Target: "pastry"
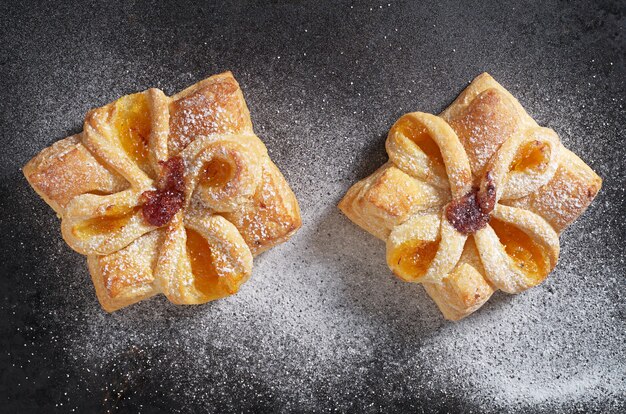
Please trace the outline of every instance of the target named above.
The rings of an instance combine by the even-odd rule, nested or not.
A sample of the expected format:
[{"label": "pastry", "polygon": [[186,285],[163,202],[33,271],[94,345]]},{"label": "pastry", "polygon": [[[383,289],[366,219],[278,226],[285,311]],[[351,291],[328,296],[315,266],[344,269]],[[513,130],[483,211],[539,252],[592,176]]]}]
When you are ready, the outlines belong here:
[{"label": "pastry", "polygon": [[251,274],[253,256],[288,239],[301,225],[298,203],[283,176],[270,159],[264,145],[254,133],[248,109],[238,84],[230,72],[204,80],[169,98],[158,88],[128,95],[87,114],[82,133],[64,139],[43,150],[22,169],[34,190],[60,215],[62,235],[69,246],[86,257],[99,302],[105,310],[111,312],[161,292],[172,302],[178,304],[198,304],[234,294]]},{"label": "pastry", "polygon": [[458,320],[479,309],[497,289],[510,293],[518,293],[541,283],[556,265],[559,252],[559,234],[589,206],[601,187],[601,179],[583,161],[564,147],[553,130],[541,127],[528,115],[517,100],[485,72],[476,78],[440,116],[417,112],[404,115],[391,128],[385,143],[389,161],[368,177],[353,185],[338,206],[354,223],[386,242],[387,263],[394,274],[405,281],[421,283],[447,319]]}]

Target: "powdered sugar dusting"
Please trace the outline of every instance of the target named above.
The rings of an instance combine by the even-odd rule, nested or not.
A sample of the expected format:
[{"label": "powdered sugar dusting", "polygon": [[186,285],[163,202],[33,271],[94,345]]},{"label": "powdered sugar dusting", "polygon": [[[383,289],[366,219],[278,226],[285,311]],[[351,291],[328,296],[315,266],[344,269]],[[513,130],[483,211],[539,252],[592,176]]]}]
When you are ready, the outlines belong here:
[{"label": "powdered sugar dusting", "polygon": [[[477,2],[462,8],[461,2],[336,3],[238,2],[172,5],[167,10],[140,2],[77,4],[10,2],[5,3],[0,109],[5,134],[0,159],[0,203],[3,207],[0,269],[2,326],[0,330],[3,409],[16,412],[239,412],[243,411],[474,412],[626,412],[626,309],[624,123],[624,16],[616,2],[543,2],[503,8],[496,2]],[[227,68],[233,70],[244,91],[258,133],[299,198],[305,225],[290,241],[256,258],[252,277],[235,296],[203,306],[179,307],[158,296],[110,316],[99,309],[83,258],[72,252],[58,234],[58,220],[26,183],[17,169],[42,148],[80,129],[85,111],[130,92],[158,86],[170,93]],[[352,224],[334,206],[353,182],[368,175],[386,160],[384,141],[390,125],[402,114],[416,110],[437,113],[450,103],[466,82],[486,70],[512,92],[536,120],[558,132],[564,145],[581,156],[606,181],[591,208],[561,236],[560,263],[544,284],[515,297],[497,292],[479,312],[458,323],[447,323],[420,286],[394,280],[384,260],[384,244]]]}]

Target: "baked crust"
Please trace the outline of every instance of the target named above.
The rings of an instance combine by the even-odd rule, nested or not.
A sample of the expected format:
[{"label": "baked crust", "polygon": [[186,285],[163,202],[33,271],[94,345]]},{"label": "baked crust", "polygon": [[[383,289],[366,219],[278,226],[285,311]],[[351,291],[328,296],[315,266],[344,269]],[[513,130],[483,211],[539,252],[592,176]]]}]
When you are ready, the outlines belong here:
[{"label": "baked crust", "polygon": [[81,143],[81,133],[66,138],[57,142],[43,150],[23,167],[24,174],[28,181],[38,194],[60,215],[65,206],[77,195],[88,193],[111,193],[120,191],[128,187],[128,183],[120,176],[106,169]]},{"label": "baked crust", "polygon": [[554,131],[539,127],[515,98],[489,75],[483,72],[438,117],[422,113],[412,113],[401,117],[391,129],[385,145],[391,159],[376,172],[353,185],[339,204],[339,208],[354,222],[373,235],[386,241],[388,265],[396,275],[406,281],[422,283],[447,319],[458,320],[479,309],[497,289],[517,293],[541,283],[557,263],[559,248],[558,234],[584,212],[600,189],[602,180],[583,161],[563,146]]},{"label": "baked crust", "polygon": [[239,85],[229,71],[207,78],[171,97],[156,88],[126,96],[87,113],[83,132],[64,139],[43,150],[24,166],[23,172],[31,186],[60,215],[63,236],[70,247],[87,256],[89,269],[100,303],[106,311],[111,312],[161,292],[176,304],[197,304],[234,294],[251,274],[253,256],[287,240],[302,224],[296,198],[283,176],[270,159],[263,143],[254,134],[249,112]]}]

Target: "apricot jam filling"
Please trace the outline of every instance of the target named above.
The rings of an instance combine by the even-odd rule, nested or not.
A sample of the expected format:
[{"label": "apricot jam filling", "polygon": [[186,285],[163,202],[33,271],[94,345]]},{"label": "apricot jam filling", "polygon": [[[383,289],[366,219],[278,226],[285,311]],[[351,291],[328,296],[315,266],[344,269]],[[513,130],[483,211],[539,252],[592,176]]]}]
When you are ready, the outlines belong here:
[{"label": "apricot jam filling", "polygon": [[111,206],[106,211],[104,215],[88,219],[75,226],[72,231],[77,236],[82,238],[89,237],[117,232],[127,225],[130,220],[138,211],[141,207],[129,207]]},{"label": "apricot jam filling", "polygon": [[221,188],[225,186],[232,177],[233,173],[233,169],[231,164],[225,160],[219,158],[215,158],[205,164],[200,176],[200,183],[208,186]]},{"label": "apricot jam filling", "polygon": [[115,104],[113,115],[114,119],[113,123],[121,146],[128,156],[144,170],[149,169],[148,158],[148,143],[151,130],[151,121],[149,104],[147,97],[143,94],[134,94],[119,99]]},{"label": "apricot jam filling", "polygon": [[492,218],[489,224],[495,232],[509,257],[514,261],[516,266],[524,273],[531,282],[538,285],[549,272],[550,264],[548,254],[545,248],[536,242],[528,235],[517,227],[498,219]]},{"label": "apricot jam filling", "polygon": [[425,241],[413,240],[403,243],[392,253],[391,262],[395,267],[399,269],[402,275],[409,275],[411,277],[399,276],[406,280],[413,280],[424,275],[429,267],[437,252],[440,240],[438,239],[434,241]]},{"label": "apricot jam filling", "polygon": [[186,231],[187,238],[186,243],[187,251],[190,261],[192,273],[194,277],[194,286],[204,295],[210,298],[215,299],[227,296],[236,293],[238,289],[237,279],[231,284],[233,278],[223,277],[219,275],[215,265],[215,259],[211,248],[208,242],[201,234],[194,230],[187,228]]},{"label": "apricot jam filling", "polygon": [[434,141],[426,128],[420,123],[412,118],[407,116],[402,118],[396,123],[394,127],[397,132],[403,135],[415,143],[427,156],[434,166],[443,167],[444,165],[443,158],[439,147],[435,141]]},{"label": "apricot jam filling", "polygon": [[539,172],[543,171],[549,163],[550,150],[548,145],[540,141],[535,140],[525,144],[517,153],[511,165],[511,170],[516,171],[535,170]]}]

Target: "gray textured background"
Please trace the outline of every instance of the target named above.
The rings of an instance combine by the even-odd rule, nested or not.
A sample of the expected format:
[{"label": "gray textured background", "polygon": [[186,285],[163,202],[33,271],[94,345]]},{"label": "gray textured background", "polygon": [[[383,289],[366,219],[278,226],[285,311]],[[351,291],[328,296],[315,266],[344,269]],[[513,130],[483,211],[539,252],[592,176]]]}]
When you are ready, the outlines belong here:
[{"label": "gray textured background", "polygon": [[[626,408],[625,121],[625,2],[466,2],[369,2],[240,1],[234,5],[178,2],[166,7],[153,2],[44,3],[3,1],[0,7],[0,114],[1,118],[0,243],[0,412],[85,412],[312,411],[537,412],[572,411],[623,412]],[[254,275],[237,296],[199,307],[177,307],[158,297],[108,316],[99,309],[83,258],[63,244],[55,215],[28,186],[18,169],[42,148],[80,129],[85,112],[125,94],[156,86],[171,94],[209,75],[231,69],[243,88],[257,132],[300,199],[305,226],[291,241],[255,259]],[[403,113],[415,110],[438,113],[480,72],[487,71],[511,91],[541,124],[557,130],[565,145],[577,153],[605,179],[603,190],[587,213],[561,237],[560,265],[543,285],[518,296],[498,294],[474,316],[455,324],[444,321],[421,287],[394,280],[384,261],[384,245],[348,222],[334,206],[351,183],[375,170],[386,158],[383,143],[388,128]]]}]

